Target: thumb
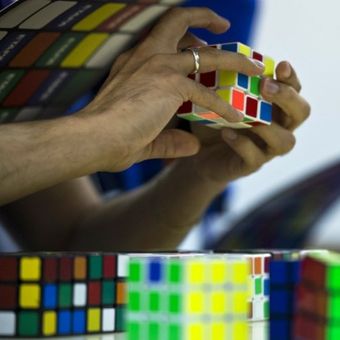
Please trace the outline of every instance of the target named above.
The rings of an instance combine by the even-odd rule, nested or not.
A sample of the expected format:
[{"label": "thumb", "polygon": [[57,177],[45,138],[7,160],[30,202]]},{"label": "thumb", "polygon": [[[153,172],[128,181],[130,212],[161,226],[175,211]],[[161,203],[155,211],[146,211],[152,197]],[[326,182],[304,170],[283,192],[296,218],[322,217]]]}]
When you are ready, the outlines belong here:
[{"label": "thumb", "polygon": [[189,156],[196,154],[200,148],[200,143],[198,139],[192,134],[181,130],[175,129],[168,129],[162,131],[153,142],[146,146],[143,159],[168,158],[177,158]]}]

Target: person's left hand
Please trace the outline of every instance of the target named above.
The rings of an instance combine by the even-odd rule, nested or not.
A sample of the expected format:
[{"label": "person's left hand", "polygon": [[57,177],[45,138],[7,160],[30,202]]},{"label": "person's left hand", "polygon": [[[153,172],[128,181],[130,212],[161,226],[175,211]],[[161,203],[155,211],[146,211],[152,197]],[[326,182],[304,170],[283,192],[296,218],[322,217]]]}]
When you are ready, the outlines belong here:
[{"label": "person's left hand", "polygon": [[190,158],[196,170],[202,178],[220,183],[224,185],[228,182],[250,174],[260,169],[263,165],[277,156],[281,156],[291,151],[295,144],[294,130],[308,118],[311,109],[307,101],[300,95],[301,85],[295,71],[288,62],[282,62],[277,66],[276,73],[277,80],[266,78],[261,82],[261,92],[264,99],[273,103],[273,123],[269,126],[257,126],[250,129],[238,130],[226,128],[221,131],[217,131],[194,123],[190,126],[193,132],[200,140],[202,147],[198,154]]}]

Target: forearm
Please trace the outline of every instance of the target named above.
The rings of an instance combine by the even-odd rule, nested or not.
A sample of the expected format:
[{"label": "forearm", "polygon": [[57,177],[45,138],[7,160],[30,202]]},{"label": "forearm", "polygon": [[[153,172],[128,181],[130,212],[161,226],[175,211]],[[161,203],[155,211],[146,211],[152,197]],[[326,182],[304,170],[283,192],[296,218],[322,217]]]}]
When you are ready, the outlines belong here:
[{"label": "forearm", "polygon": [[52,186],[70,179],[79,177],[89,173],[93,170],[93,164],[91,163],[93,151],[89,142],[89,127],[84,120],[74,117],[69,117],[54,120],[35,122],[0,125],[0,206],[11,202],[27,195]]},{"label": "forearm", "polygon": [[141,188],[111,201],[101,207],[94,213],[90,212],[82,224],[78,225],[70,245],[69,249],[84,249],[114,251],[121,250],[127,251],[148,250],[166,250],[175,249],[195,223],[199,221],[203,213],[213,198],[224,189],[223,183],[213,183],[201,178],[193,167],[193,163],[189,159],[179,161],[171,165],[157,178]]}]

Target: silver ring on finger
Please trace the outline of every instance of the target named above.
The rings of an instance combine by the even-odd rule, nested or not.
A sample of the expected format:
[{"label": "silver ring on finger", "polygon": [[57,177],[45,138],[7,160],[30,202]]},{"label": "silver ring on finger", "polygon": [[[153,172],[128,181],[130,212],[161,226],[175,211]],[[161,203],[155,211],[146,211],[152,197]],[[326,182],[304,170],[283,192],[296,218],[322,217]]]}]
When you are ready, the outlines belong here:
[{"label": "silver ring on finger", "polygon": [[192,47],[186,49],[187,51],[191,51],[193,55],[194,61],[194,67],[195,67],[193,72],[192,73],[192,74],[196,74],[199,73],[200,69],[200,59],[199,48]]}]

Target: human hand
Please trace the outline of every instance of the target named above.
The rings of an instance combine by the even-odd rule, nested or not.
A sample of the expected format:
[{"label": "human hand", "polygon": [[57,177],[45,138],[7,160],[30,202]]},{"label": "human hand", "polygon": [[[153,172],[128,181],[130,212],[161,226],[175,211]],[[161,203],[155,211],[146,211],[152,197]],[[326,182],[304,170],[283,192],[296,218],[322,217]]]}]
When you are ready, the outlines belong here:
[{"label": "human hand", "polygon": [[[164,129],[181,105],[188,100],[217,113],[231,122],[242,121],[242,116],[213,91],[187,78],[194,69],[194,61],[191,51],[179,52],[182,47],[191,46],[193,41],[186,33],[189,27],[198,27],[205,28],[215,33],[221,33],[229,29],[229,22],[208,9],[200,8],[183,9],[177,7],[166,14],[142,43],[133,50],[121,56],[114,65],[104,86],[96,98],[78,116],[89,122],[90,132],[95,141],[92,152],[95,156],[96,171],[118,171],[126,168],[136,162],[153,158],[176,158],[196,154],[200,147],[199,140],[192,134],[176,129]],[[263,66],[244,56],[207,47],[200,49],[201,65],[200,72],[207,72],[219,69],[226,69],[251,75],[259,75],[263,73]]]},{"label": "human hand", "polygon": [[218,131],[192,124],[192,129],[195,135],[200,139],[202,146],[201,151],[191,159],[195,168],[203,178],[217,182],[224,186],[228,182],[255,172],[275,157],[283,155],[291,151],[295,144],[294,130],[306,120],[310,113],[310,107],[307,101],[300,95],[301,85],[295,71],[288,62],[281,62],[277,67],[276,72],[277,80],[266,78],[261,82],[261,92],[264,99],[273,103],[273,123],[269,126],[257,126],[250,129],[236,130],[228,128]]}]

